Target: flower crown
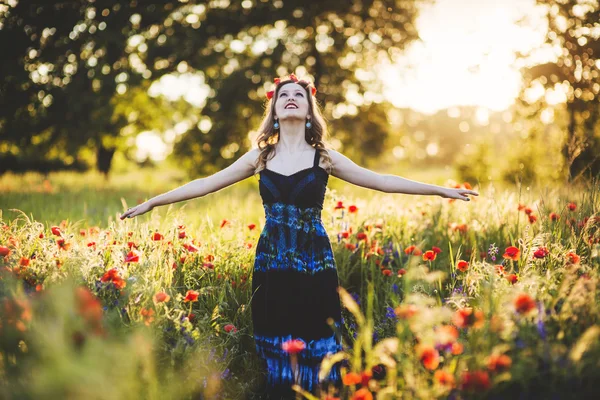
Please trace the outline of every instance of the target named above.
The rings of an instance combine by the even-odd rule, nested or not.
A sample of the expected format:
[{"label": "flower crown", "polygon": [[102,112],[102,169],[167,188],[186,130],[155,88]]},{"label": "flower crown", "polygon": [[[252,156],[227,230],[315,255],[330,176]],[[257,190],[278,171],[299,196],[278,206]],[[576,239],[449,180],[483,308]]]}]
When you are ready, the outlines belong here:
[{"label": "flower crown", "polygon": [[[303,79],[299,80],[294,73],[293,73],[289,75],[289,79],[293,81],[294,82],[305,83],[311,89],[311,93],[313,96],[315,95],[317,90],[313,83],[305,80]],[[271,90],[266,93],[266,97],[270,100],[273,96],[275,92],[275,90]],[[275,78],[274,81],[275,85],[279,85],[280,81],[281,83],[281,78]]]}]

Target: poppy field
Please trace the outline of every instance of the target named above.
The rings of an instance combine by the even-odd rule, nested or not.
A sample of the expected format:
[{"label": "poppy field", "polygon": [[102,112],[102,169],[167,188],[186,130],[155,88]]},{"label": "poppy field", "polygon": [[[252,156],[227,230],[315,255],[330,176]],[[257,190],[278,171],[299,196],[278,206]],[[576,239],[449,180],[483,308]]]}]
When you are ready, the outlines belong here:
[{"label": "poppy field", "polygon": [[[337,362],[343,366],[342,392],[324,387],[317,396],[297,387],[298,399],[352,399],[585,398],[594,396],[600,361],[600,203],[598,181],[585,186],[538,190],[518,187],[496,188],[491,184],[472,188],[480,193],[469,202],[434,197],[380,194],[367,198],[348,189],[327,191],[322,217],[335,253],[343,312],[343,352],[326,357],[321,367],[323,375]],[[115,208],[106,224],[90,224],[85,216],[74,216],[52,223],[40,222],[14,204],[2,202],[0,228],[0,394],[1,398],[190,399],[258,399],[265,377],[254,349],[250,308],[252,269],[255,247],[265,219],[258,199],[249,209],[244,195],[227,191],[228,203],[209,197],[203,200],[215,208],[191,212],[184,207],[168,207],[130,220],[118,221],[122,208]],[[89,205],[101,208],[109,194],[79,194]],[[300,339],[283,344],[292,358],[306,345]],[[44,192],[27,194],[44,210]],[[468,183],[447,182],[451,186],[471,188]]]}]

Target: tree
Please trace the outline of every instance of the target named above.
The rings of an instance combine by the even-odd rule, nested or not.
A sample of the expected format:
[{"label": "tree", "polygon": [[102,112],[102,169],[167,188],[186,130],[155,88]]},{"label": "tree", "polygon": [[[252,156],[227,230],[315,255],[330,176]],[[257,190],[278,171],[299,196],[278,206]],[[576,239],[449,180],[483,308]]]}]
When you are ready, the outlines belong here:
[{"label": "tree", "polygon": [[[541,83],[545,90],[552,90],[562,85],[566,89],[567,99],[565,104],[568,121],[565,140],[562,146],[562,153],[568,172],[569,181],[589,170],[592,175],[600,174],[600,139],[598,124],[600,115],[599,80],[600,75],[598,57],[600,57],[600,37],[595,33],[600,26],[600,8],[599,3],[579,0],[537,0],[537,4],[545,6],[548,29],[545,42],[561,49],[556,61],[524,68],[525,89],[536,83]],[[536,117],[546,105],[543,95],[531,116]],[[523,91],[519,99],[526,104]],[[520,54],[523,59],[527,55]]]},{"label": "tree", "polygon": [[[124,129],[137,121],[137,117],[117,118],[115,108],[128,92],[164,74],[189,71],[202,74],[211,89],[207,104],[201,113],[213,123],[206,134],[195,124],[175,147],[176,157],[186,157],[191,172],[205,174],[224,167],[235,154],[249,147],[248,132],[256,126],[263,112],[262,100],[275,77],[293,72],[312,77],[318,89],[317,96],[334,131],[352,131],[364,124],[343,117],[338,104],[347,103],[357,119],[376,111],[383,98],[375,94],[380,88],[372,69],[381,61],[395,61],[407,44],[419,37],[413,25],[418,4],[429,0],[330,1],[310,2],[273,0],[243,1],[141,1],[75,0],[71,1],[23,1],[0,10],[0,50],[16,63],[3,63],[0,71],[4,77],[0,99],[9,106],[0,111],[0,140],[47,156],[58,149],[73,156],[83,145],[98,148],[98,166],[107,171]],[[373,131],[385,135],[385,120],[377,118],[378,129]],[[362,144],[354,141],[353,134],[342,145],[359,148]],[[147,103],[160,113],[160,104],[149,98]],[[350,90],[355,94],[352,104],[346,96]],[[355,136],[369,136],[370,132],[362,131]],[[371,121],[361,129],[373,129]]]}]

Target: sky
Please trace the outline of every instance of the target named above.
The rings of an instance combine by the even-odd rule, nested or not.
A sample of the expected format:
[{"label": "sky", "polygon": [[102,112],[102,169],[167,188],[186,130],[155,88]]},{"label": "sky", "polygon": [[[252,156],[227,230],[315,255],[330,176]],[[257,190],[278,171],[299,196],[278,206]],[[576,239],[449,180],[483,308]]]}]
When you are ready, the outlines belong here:
[{"label": "sky", "polygon": [[[539,63],[553,58],[552,49],[542,48],[545,32],[545,22],[541,8],[535,5],[535,0],[437,0],[432,4],[424,5],[415,24],[422,40],[412,44],[398,63],[393,65],[382,65],[377,72],[385,82],[384,97],[397,107],[408,108],[427,114],[455,106],[478,106],[483,110],[501,111],[507,109],[517,96],[522,82],[518,69],[524,63],[515,59],[515,51],[528,53],[534,49],[532,62]],[[190,104],[203,105],[208,88],[197,78],[184,75],[180,80],[166,75],[152,90],[161,92],[172,98],[184,97]],[[138,148],[137,159],[143,159],[147,155],[156,160],[164,159],[170,148],[162,143],[157,133],[145,132],[136,141]],[[527,25],[519,26],[515,21],[527,15]]]},{"label": "sky", "polygon": [[[405,107],[429,114],[452,106],[469,105],[480,106],[497,111],[507,109],[517,96],[521,83],[515,51],[529,52],[542,46],[545,30],[542,10],[534,5],[534,0],[437,0],[435,4],[424,6],[416,22],[417,29],[422,40],[414,43],[399,64],[382,66],[379,74],[386,77],[387,89],[384,94],[397,107]],[[537,51],[536,62],[551,58],[550,50]],[[528,22],[533,26],[521,27],[514,23],[524,15],[528,15]]]}]

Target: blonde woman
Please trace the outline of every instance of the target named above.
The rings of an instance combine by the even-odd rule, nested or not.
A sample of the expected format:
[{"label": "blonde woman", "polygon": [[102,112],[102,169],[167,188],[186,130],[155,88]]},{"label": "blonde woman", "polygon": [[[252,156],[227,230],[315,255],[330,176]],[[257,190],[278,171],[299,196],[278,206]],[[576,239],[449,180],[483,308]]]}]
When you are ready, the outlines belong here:
[{"label": "blonde woman", "polygon": [[[341,316],[336,265],[328,235],[320,218],[329,174],[362,187],[389,193],[432,195],[469,201],[468,195],[478,195],[476,191],[442,187],[413,181],[394,175],[380,174],[359,166],[340,153],[325,146],[326,126],[314,96],[316,89],[312,84],[291,74],[287,79],[275,79],[275,89],[267,93],[268,103],[257,141],[258,148],[250,150],[228,167],[210,176],[193,181],[181,187],[160,195],[126,211],[120,219],[141,215],[155,207],[207,195],[259,173],[259,189],[265,211],[266,221],[257,244],[252,279],[253,296],[251,305],[256,350],[266,365],[268,399],[294,398],[291,386],[295,381],[306,390],[316,392],[325,385],[317,380],[321,361],[326,354],[341,351],[341,342],[331,325],[340,328]],[[338,386],[341,380],[339,366],[335,365],[325,380]],[[295,363],[291,362],[290,352],[294,354]]]}]

